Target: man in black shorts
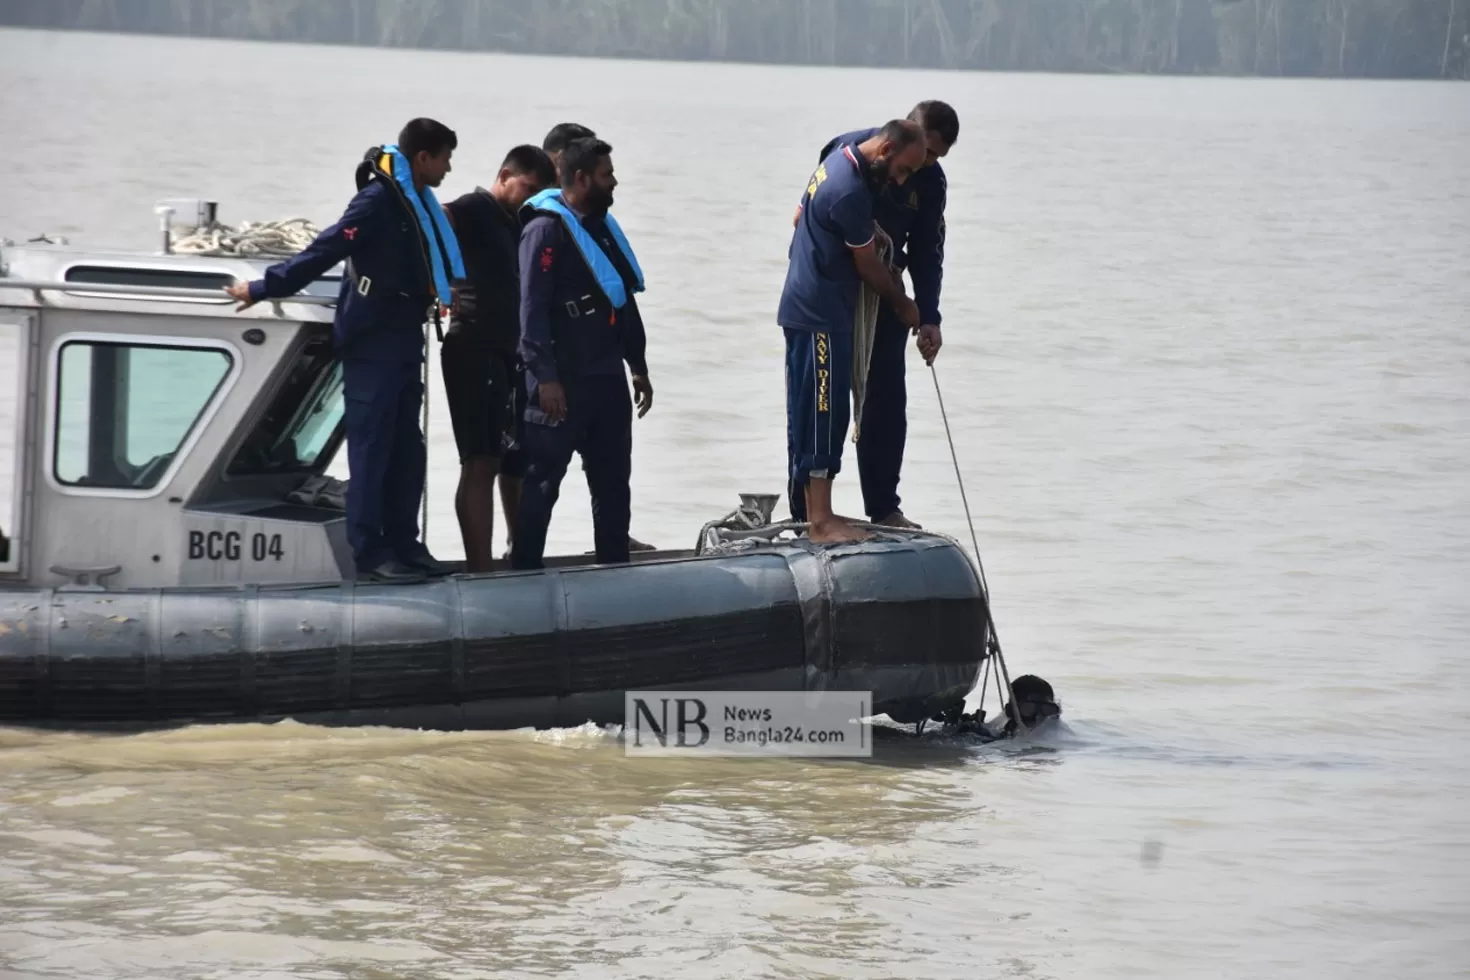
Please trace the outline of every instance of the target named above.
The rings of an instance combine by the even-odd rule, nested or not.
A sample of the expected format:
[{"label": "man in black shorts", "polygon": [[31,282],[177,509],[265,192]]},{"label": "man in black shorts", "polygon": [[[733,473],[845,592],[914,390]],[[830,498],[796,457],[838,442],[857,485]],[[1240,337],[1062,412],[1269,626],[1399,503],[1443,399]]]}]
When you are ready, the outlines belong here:
[{"label": "man in black shorts", "polygon": [[492,569],[494,540],[494,484],[499,473],[507,526],[514,528],[525,455],[516,448],[525,401],[524,373],[516,353],[520,330],[519,245],[521,229],[520,207],[540,190],[557,184],[555,168],[546,153],[538,147],[523,144],[510,150],[489,190],[479,187],[444,206],[461,248],[468,281],[461,283],[458,306],[441,346],[442,373],[462,470],[455,501],[469,573],[486,572]]}]

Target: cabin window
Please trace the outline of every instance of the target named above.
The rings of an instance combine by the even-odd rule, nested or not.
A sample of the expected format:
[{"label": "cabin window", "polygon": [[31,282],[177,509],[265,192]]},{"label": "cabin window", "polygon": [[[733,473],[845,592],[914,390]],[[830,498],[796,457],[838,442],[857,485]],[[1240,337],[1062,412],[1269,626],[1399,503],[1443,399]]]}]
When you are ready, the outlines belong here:
[{"label": "cabin window", "polygon": [[94,488],[150,490],[158,486],[178,452],[216,396],[234,364],[228,352],[215,348],[73,340],[62,345],[58,361],[54,464],[54,478],[63,485]]},{"label": "cabin window", "polygon": [[226,471],[227,476],[260,475],[314,471],[337,447],[345,408],[341,364],[333,355],[329,338],[321,337],[309,342],[293,364],[284,382]]},{"label": "cabin window", "polygon": [[116,266],[82,266],[69,267],[65,273],[65,281],[81,286],[85,285],[97,288],[67,290],[71,295],[93,297],[110,297],[132,295],[108,291],[105,287],[112,285],[153,289],[186,289],[203,291],[203,295],[195,297],[184,297],[162,293],[147,296],[149,301],[194,304],[227,304],[233,301],[222,291],[234,282],[236,277],[228,273],[197,270]]},{"label": "cabin window", "polygon": [[66,270],[65,281],[77,283],[138,286],[156,288],[185,288],[217,291],[231,285],[236,277],[229,274],[189,270],[110,266],[74,266]]}]

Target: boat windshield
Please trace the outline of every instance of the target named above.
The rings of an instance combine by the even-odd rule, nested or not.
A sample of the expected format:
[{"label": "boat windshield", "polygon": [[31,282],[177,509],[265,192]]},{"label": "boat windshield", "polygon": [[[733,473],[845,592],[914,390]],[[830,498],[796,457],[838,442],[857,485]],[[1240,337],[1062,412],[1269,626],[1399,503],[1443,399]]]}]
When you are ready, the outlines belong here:
[{"label": "boat windshield", "polygon": [[283,386],[226,471],[230,477],[312,471],[328,461],[324,455],[336,449],[344,411],[341,364],[333,357],[329,339],[319,338],[309,343],[294,363]]}]

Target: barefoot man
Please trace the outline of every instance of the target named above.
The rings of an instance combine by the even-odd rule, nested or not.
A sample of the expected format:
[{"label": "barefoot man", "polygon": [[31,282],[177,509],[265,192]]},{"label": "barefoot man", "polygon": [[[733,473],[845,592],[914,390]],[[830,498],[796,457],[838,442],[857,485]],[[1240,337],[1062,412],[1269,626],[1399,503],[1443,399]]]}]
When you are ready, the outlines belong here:
[{"label": "barefoot man", "polygon": [[901,184],[925,162],[926,146],[922,126],[907,120],[892,120],[864,142],[839,145],[813,172],[802,198],[789,251],[788,271],[777,314],[786,341],[789,493],[793,501],[802,494],[810,539],[821,544],[864,540],[871,536],[832,511],[832,482],[839,471],[851,413],[852,334],[860,287],[866,283],[892,308],[906,329],[918,329],[921,320],[916,304],[905,294],[903,283],[877,255],[874,193],[890,182]]}]

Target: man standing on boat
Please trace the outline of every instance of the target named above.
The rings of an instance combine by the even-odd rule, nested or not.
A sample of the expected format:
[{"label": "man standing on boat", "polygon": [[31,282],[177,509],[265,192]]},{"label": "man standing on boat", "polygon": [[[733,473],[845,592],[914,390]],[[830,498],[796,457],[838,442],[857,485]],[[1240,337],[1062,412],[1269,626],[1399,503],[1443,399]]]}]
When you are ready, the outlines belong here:
[{"label": "man standing on boat", "polygon": [[918,123],[894,119],[862,142],[841,146],[825,157],[810,178],[797,215],[777,320],[785,332],[789,486],[794,514],[804,496],[802,512],[809,522],[808,537],[816,543],[854,542],[871,537],[832,510],[832,482],[839,470],[851,412],[852,339],[860,290],[864,283],[894,310],[905,329],[920,327],[919,307],[905,294],[902,280],[879,258],[873,195],[891,183],[901,185],[924,163],[924,132]]},{"label": "man standing on boat", "polygon": [[506,447],[507,435],[521,435],[514,415],[525,406],[516,389],[525,385],[517,353],[520,332],[519,245],[521,230],[520,208],[534,195],[557,184],[554,166],[542,148],[523,144],[508,152],[490,189],[480,187],[446,204],[446,211],[462,247],[468,278],[440,350],[445,391],[462,466],[455,503],[466,556],[466,572],[490,572],[494,557],[495,480],[500,477],[503,508],[508,532],[515,524],[524,469],[524,451]]},{"label": "man standing on boat", "polygon": [[397,144],[371,148],[357,169],[358,192],[340,219],[299,254],[266,270],[262,279],[225,288],[243,309],[262,300],[293,296],[338,263],[347,263],[333,325],[334,348],[342,364],[347,445],[350,474],[346,502],[347,533],[359,579],[399,582],[448,573],[419,539],[417,515],[425,483],[427,455],[419,420],[424,392],[420,377],[425,353],[425,321],[453,304],[451,283],[465,276],[455,235],[432,191],[451,169],[450,160],[458,141],[453,131],[433,119],[410,120],[399,135]]},{"label": "man standing on boat", "polygon": [[[920,316],[916,345],[926,364],[932,364],[941,346],[939,299],[943,273],[947,180],[939,163],[958,139],[959,123],[955,109],[942,101],[923,101],[907,117],[925,129],[926,160],[904,185],[889,184],[877,192],[875,207],[877,222],[893,243],[895,266],[908,270]],[[896,527],[920,527],[902,513],[898,491],[906,439],[905,353],[910,330],[901,323],[894,307],[884,302],[879,309],[859,428],[857,460],[866,514],[872,523]],[[872,128],[844,134],[825,144],[818,159],[824,159],[842,145],[855,145],[872,138],[879,130]],[[793,519],[805,520],[805,506],[799,495],[792,495]]]},{"label": "man standing on boat", "polygon": [[651,408],[653,393],[645,357],[646,336],[634,295],[645,287],[637,259],[609,210],[616,184],[608,143],[586,137],[570,141],[560,156],[560,189],[544,192],[528,201],[520,249],[521,287],[521,356],[526,368],[529,403],[526,411],[525,448],[528,458],[524,492],[510,557],[513,569],[542,568],[546,534],[565,473],[574,452],[582,457],[592,498],[596,558],[599,563],[623,563],[629,560],[632,405],[624,363],[630,368],[640,418]]},{"label": "man standing on boat", "polygon": [[[553,126],[544,137],[542,147],[554,164],[559,166],[560,159],[566,148],[575,139],[596,139],[596,133],[585,125],[571,122],[564,122]],[[638,540],[629,534],[629,551],[655,551],[655,546]],[[517,483],[516,492],[519,501],[519,483]],[[586,472],[586,463],[584,459],[583,464],[584,476]],[[504,494],[504,480],[502,476],[502,490]],[[592,488],[589,479],[589,493]]]}]

